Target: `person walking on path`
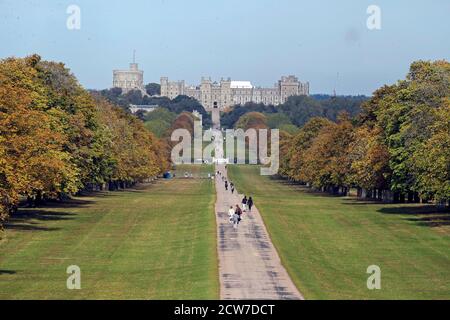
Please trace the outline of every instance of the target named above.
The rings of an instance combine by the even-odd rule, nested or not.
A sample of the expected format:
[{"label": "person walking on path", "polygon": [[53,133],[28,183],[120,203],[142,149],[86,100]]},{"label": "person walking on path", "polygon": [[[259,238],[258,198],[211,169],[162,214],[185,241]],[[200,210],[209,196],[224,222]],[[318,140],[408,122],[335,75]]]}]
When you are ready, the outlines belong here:
[{"label": "person walking on path", "polygon": [[225,189],[228,190],[228,181],[225,181]]},{"label": "person walking on path", "polygon": [[250,212],[253,206],[253,200],[251,196],[250,196],[247,202],[247,205]]},{"label": "person walking on path", "polygon": [[240,216],[235,212],[233,216],[233,225],[234,229],[237,229],[240,219]]},{"label": "person walking on path", "polygon": [[247,202],[248,202],[247,198],[246,194],[242,200],[242,204],[243,210],[245,213],[247,206]]},{"label": "person walking on path", "polygon": [[229,221],[232,225],[233,221],[233,217],[235,213],[235,211],[233,207],[234,206],[230,206],[230,208],[228,212],[229,217]]},{"label": "person walking on path", "polygon": [[234,194],[234,189],[235,191],[234,185],[231,185],[231,193]]},{"label": "person walking on path", "polygon": [[243,212],[241,208],[240,208],[238,204],[236,204],[235,212],[239,217],[239,221],[243,220],[242,219],[242,216]]}]

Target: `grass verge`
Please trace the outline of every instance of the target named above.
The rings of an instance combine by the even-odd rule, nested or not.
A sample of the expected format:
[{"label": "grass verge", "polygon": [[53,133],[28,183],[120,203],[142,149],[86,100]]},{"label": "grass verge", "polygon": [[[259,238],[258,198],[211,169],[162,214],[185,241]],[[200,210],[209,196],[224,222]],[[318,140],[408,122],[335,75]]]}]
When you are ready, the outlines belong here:
[{"label": "grass verge", "polygon": [[[239,166],[229,165],[229,175],[236,185],[239,191],[252,196],[262,215],[273,242],[279,253],[283,263],[297,286],[307,299],[450,299],[450,277],[448,270],[450,263],[450,216],[448,212],[442,212],[431,206],[408,204],[387,204],[359,201],[355,199],[336,197],[313,193],[303,187],[285,181],[259,175],[259,166]],[[381,290],[368,290],[366,284],[368,276],[366,272],[369,265],[378,265],[381,269]]]}]

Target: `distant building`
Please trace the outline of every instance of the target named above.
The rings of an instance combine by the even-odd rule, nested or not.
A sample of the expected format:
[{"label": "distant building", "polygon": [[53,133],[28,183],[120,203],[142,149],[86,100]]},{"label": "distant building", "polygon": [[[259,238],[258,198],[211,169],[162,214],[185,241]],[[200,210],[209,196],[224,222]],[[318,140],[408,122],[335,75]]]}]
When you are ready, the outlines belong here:
[{"label": "distant building", "polygon": [[180,95],[185,95],[196,99],[208,110],[216,108],[222,109],[237,104],[243,104],[250,102],[277,105],[284,103],[288,97],[296,95],[309,95],[309,82],[303,83],[299,81],[297,77],[291,75],[289,76],[283,76],[273,88],[268,88],[254,87],[250,81],[234,81],[229,78],[227,80],[221,79],[220,83],[212,82],[210,78],[202,78],[200,86],[187,86],[184,81],[171,81],[166,77],[161,77],[161,96],[165,96],[172,99]]},{"label": "distant building", "polygon": [[151,112],[158,108],[160,106],[156,105],[136,105],[130,104],[129,107],[130,110],[133,114],[137,112],[143,110],[141,111],[147,112]]},{"label": "distant building", "polygon": [[138,64],[133,61],[133,63],[130,63],[130,70],[113,70],[113,88],[121,88],[124,94],[132,90],[139,90],[143,95],[147,95],[144,84],[144,80],[143,78],[144,72],[138,69]]}]

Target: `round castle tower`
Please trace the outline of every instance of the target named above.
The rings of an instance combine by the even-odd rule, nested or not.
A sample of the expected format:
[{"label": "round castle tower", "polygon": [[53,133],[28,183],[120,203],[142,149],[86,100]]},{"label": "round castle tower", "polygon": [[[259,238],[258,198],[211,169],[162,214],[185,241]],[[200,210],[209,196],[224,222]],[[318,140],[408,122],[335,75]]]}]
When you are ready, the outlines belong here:
[{"label": "round castle tower", "polygon": [[113,88],[122,88],[122,93],[126,93],[132,90],[138,90],[145,94],[146,92],[144,86],[144,77],[143,79],[144,72],[138,68],[138,64],[133,59],[133,63],[130,63],[130,67],[129,70],[113,70]]}]

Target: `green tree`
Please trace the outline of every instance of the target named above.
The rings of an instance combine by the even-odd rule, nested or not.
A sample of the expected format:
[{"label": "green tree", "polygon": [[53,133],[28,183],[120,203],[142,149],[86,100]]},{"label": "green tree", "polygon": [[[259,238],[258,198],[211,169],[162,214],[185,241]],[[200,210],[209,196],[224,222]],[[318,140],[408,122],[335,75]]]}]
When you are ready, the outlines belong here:
[{"label": "green tree", "polygon": [[305,156],[307,149],[311,147],[313,141],[318,135],[324,126],[332,125],[330,121],[324,118],[312,118],[305,124],[293,138],[289,149],[286,154],[282,154],[286,159],[286,167],[284,171],[287,176],[298,181],[308,182],[306,176],[304,176]]},{"label": "green tree", "polygon": [[431,133],[431,137],[427,140],[419,144],[412,155],[411,160],[415,183],[414,189],[420,193],[424,199],[434,199],[440,202],[444,202],[450,200],[450,99],[446,99],[442,106],[434,110],[434,114],[436,118],[435,123],[430,127]]},{"label": "green tree", "polygon": [[171,123],[165,121],[160,119],[153,119],[155,120],[146,121],[144,126],[156,136],[160,138],[167,136],[170,126],[171,128]]},{"label": "green tree", "polygon": [[171,123],[176,119],[177,115],[176,113],[172,112],[165,108],[160,107],[151,112],[146,113],[145,117],[145,121],[160,120],[165,121],[163,122]]},{"label": "green tree", "polygon": [[272,129],[280,129],[282,126],[287,125],[292,125],[291,121],[287,115],[283,113],[276,113],[272,114],[264,114],[267,118],[267,125]]},{"label": "green tree", "polygon": [[267,122],[267,118],[264,114],[257,112],[252,112],[244,114],[242,117],[240,117],[235,126],[240,129],[247,130],[251,128],[254,129],[267,129],[268,127]]},{"label": "green tree", "polygon": [[373,189],[384,190],[389,189],[390,176],[391,174],[389,166],[389,152],[386,145],[384,143],[380,128],[374,128],[372,129],[366,126],[363,126],[355,129],[353,142],[349,146],[348,156],[351,161],[351,176],[350,178],[351,184],[369,190]]},{"label": "green tree", "polygon": [[150,83],[145,86],[145,87],[147,94],[149,94],[151,96],[160,95],[161,93],[161,88],[160,84],[156,83]]},{"label": "green tree", "polygon": [[407,79],[384,90],[387,94],[377,101],[377,108],[375,112],[378,126],[384,129],[384,134],[390,155],[390,167],[392,171],[392,180],[391,189],[402,194],[410,194],[414,192],[422,192],[423,187],[419,187],[417,183],[417,174],[412,156],[421,146],[432,138],[435,125],[437,120],[435,110],[441,107],[444,98],[450,97],[450,63],[442,61],[430,62],[419,61],[412,64]]}]

